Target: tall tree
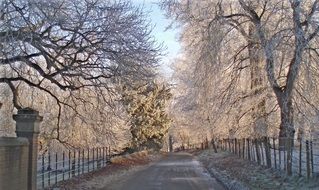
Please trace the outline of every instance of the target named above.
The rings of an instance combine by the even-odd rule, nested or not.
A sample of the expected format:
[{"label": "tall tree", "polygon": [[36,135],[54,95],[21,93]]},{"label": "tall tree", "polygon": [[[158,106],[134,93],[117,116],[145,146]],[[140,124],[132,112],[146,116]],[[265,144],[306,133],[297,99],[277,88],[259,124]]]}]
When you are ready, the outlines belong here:
[{"label": "tall tree", "polygon": [[137,85],[137,84],[131,88],[124,87],[123,98],[123,102],[127,107],[127,111],[129,115],[129,119],[131,127],[130,131],[132,135],[131,147],[135,150],[151,149],[158,150],[162,148],[163,144],[166,139],[168,130],[170,126],[171,121],[166,112],[167,111],[168,101],[172,96],[170,90],[167,86],[158,84],[154,82],[150,83]]},{"label": "tall tree", "polygon": [[1,15],[0,26],[0,42],[1,46],[0,55],[0,69],[8,69],[12,71],[0,76],[0,82],[8,84],[14,95],[13,100],[17,108],[21,107],[16,100],[17,93],[15,87],[18,81],[37,88],[54,97],[58,103],[62,103],[53,89],[60,89],[68,92],[84,88],[96,88],[108,90],[112,87],[112,78],[122,77],[124,79],[147,77],[152,74],[151,68],[157,64],[158,50],[151,38],[149,29],[144,20],[143,12],[125,1],[103,1],[99,0],[77,1],[66,0],[62,1],[56,0],[48,2],[33,0],[13,0],[2,2],[0,8]]},{"label": "tall tree", "polygon": [[[6,97],[11,98],[15,108],[32,107],[41,111],[45,116],[45,123],[47,128],[42,131],[41,137],[46,141],[50,139],[56,139],[63,143],[69,143],[75,146],[83,146],[92,141],[101,141],[102,136],[107,137],[114,136],[114,130],[121,121],[119,110],[120,104],[118,100],[120,95],[117,89],[122,83],[131,83],[137,81],[149,80],[154,78],[160,52],[160,48],[153,39],[150,32],[150,27],[146,20],[143,10],[133,6],[129,1],[119,0],[52,0],[48,1],[34,0],[11,0],[0,2],[0,82],[3,87],[7,87],[12,94]],[[80,131],[88,136],[87,142],[80,138]],[[7,103],[1,109],[8,108]],[[110,121],[115,121],[111,127]],[[13,111],[10,106],[9,112]],[[87,127],[92,129],[83,130]],[[65,133],[60,135],[60,131]]]},{"label": "tall tree", "polygon": [[[183,34],[193,32],[193,40],[185,49],[199,55],[200,59],[194,59],[194,65],[201,64],[206,68],[208,64],[227,65],[223,76],[229,77],[228,84],[221,93],[222,102],[229,100],[227,105],[234,108],[237,104],[237,114],[233,108],[231,116],[239,124],[248,111],[242,111],[245,107],[245,102],[252,105],[253,116],[263,117],[269,113],[278,111],[280,123],[278,136],[282,138],[279,144],[286,143],[290,152],[295,131],[294,117],[299,114],[304,114],[305,110],[301,111],[300,107],[305,106],[313,112],[318,109],[318,104],[314,105],[313,99],[308,96],[309,91],[305,91],[302,86],[310,84],[317,80],[316,74],[306,77],[301,72],[313,73],[317,69],[318,49],[316,42],[318,38],[319,26],[316,20],[318,13],[318,0],[296,0],[285,1],[277,0],[257,0],[215,1],[205,0],[196,2],[184,0],[165,0],[163,3],[170,16],[174,17],[183,28]],[[222,42],[218,48],[205,48],[207,49],[217,51],[220,56],[218,61],[206,59],[210,57],[209,53],[203,54],[196,51],[207,52],[200,44],[210,43],[208,39],[203,37],[197,42],[198,37],[208,32],[214,37],[213,31],[223,31],[224,36]],[[266,91],[266,97],[275,97],[276,105],[267,113],[267,103],[265,107],[265,97],[258,95]],[[250,68],[250,90],[247,94],[247,85],[243,84],[247,81],[245,68]],[[288,165],[288,173],[291,173],[291,159],[287,157]],[[268,82],[262,80],[264,72]],[[308,89],[312,94],[314,89]],[[214,68],[213,75],[217,73]],[[197,74],[202,76],[202,71]],[[298,108],[298,114],[294,112]],[[196,44],[197,48],[191,45]],[[261,98],[256,99],[257,95]],[[270,100],[269,105],[273,104]]]}]

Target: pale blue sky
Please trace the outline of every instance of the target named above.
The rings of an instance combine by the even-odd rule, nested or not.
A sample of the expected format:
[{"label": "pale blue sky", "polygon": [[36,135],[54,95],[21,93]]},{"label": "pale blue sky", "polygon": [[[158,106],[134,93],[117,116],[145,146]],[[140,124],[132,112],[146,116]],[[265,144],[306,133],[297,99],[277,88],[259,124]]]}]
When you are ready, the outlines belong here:
[{"label": "pale blue sky", "polygon": [[159,43],[163,43],[163,45],[167,48],[165,52],[168,54],[162,58],[162,62],[161,73],[168,77],[170,76],[172,71],[168,68],[173,59],[176,57],[180,50],[180,46],[178,40],[177,41],[178,35],[178,30],[176,29],[170,29],[166,31],[165,30],[167,26],[171,23],[171,21],[165,18],[164,13],[158,6],[156,3],[160,1],[158,0],[132,0],[133,3],[137,5],[142,5],[145,7],[145,11],[148,13],[150,21],[151,21],[152,25],[154,25],[153,34],[155,38]]}]

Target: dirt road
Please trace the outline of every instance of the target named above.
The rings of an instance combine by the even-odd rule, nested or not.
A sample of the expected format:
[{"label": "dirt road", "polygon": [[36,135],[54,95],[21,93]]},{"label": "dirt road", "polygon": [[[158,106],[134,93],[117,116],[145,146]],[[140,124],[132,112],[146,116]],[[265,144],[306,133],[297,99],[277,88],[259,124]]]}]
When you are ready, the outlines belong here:
[{"label": "dirt road", "polygon": [[122,180],[119,183],[112,187],[109,186],[102,189],[106,190],[108,189],[129,190],[225,190],[215,179],[211,178],[204,168],[202,167],[198,161],[194,160],[193,156],[187,153],[174,153],[167,156],[160,161],[152,165],[145,169],[133,174]]}]

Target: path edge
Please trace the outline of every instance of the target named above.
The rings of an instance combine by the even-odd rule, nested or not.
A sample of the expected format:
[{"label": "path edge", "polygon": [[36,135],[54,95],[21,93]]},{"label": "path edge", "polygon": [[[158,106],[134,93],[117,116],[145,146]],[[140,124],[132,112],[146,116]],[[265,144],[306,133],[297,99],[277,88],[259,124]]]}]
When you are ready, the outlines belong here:
[{"label": "path edge", "polygon": [[203,166],[208,172],[212,178],[216,179],[225,189],[230,190],[250,190],[250,188],[245,185],[241,182],[235,179],[233,179],[225,172],[218,171],[217,169],[213,168],[213,166],[209,166],[209,163],[208,165],[203,163],[203,160],[202,160],[196,156],[196,159],[200,161]]}]

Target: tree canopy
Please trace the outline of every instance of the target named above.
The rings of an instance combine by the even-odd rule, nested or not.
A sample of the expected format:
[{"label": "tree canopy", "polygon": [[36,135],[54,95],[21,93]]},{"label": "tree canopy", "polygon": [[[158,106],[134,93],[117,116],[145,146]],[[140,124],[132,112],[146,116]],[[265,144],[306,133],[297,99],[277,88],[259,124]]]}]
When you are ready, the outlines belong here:
[{"label": "tree canopy", "polygon": [[[151,33],[151,26],[147,20],[145,11],[141,8],[135,6],[129,1],[119,0],[52,0],[48,1],[34,0],[10,0],[0,2],[0,79],[2,102],[2,117],[6,126],[12,125],[11,116],[13,109],[8,101],[11,99],[15,108],[31,107],[39,111],[44,117],[44,122],[40,137],[44,147],[45,142],[55,139],[63,143],[68,143],[74,147],[85,146],[93,142],[97,144],[107,141],[109,143],[118,139],[117,135],[125,129],[125,114],[122,115],[119,88],[124,84],[129,84],[138,81],[154,80],[161,52],[161,46],[156,43]],[[87,135],[87,139],[80,138]]]},{"label": "tree canopy", "polygon": [[143,12],[126,1],[114,1],[90,0],[84,1],[62,0],[53,0],[48,2],[35,0],[14,0],[10,1],[3,1],[0,6],[1,17],[0,22],[0,65],[2,73],[0,77],[0,83],[7,83],[14,94],[14,102],[16,107],[21,107],[16,100],[16,84],[20,82],[43,91],[54,97],[60,103],[59,94],[53,89],[60,89],[64,91],[72,91],[84,88],[96,88],[108,90],[112,87],[112,82],[120,77],[127,80],[135,77],[139,78],[152,76],[152,69],[157,63],[158,49],[151,37],[149,29],[144,19]]}]

